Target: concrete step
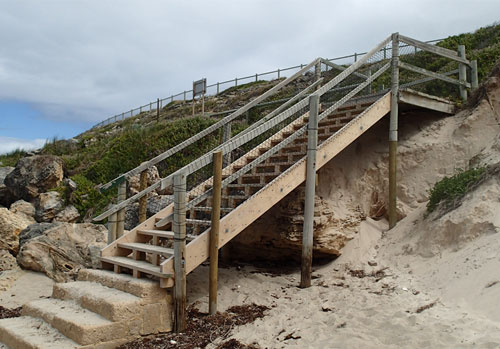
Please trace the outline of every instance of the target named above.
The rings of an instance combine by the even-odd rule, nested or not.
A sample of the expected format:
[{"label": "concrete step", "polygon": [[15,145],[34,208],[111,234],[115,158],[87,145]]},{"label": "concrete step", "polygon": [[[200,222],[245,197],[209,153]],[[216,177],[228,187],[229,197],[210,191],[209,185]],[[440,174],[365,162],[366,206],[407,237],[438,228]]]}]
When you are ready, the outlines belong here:
[{"label": "concrete step", "polygon": [[66,349],[80,347],[77,343],[66,337],[41,319],[28,316],[22,316],[14,318],[0,319],[0,341],[8,347],[14,349],[22,348],[31,349],[47,348],[54,349]]},{"label": "concrete step", "polygon": [[170,294],[164,289],[160,288],[158,282],[150,279],[138,279],[126,274],[118,274],[111,271],[103,270],[83,269],[79,271],[78,277],[78,281],[87,281],[96,283],[125,292],[129,293],[143,299],[144,302],[157,302],[166,301]]},{"label": "concrete step", "polygon": [[137,314],[141,312],[142,299],[130,293],[113,288],[108,287],[96,282],[80,281],[75,282],[55,284],[53,289],[53,293],[52,297],[63,300],[73,300],[84,308],[96,313],[108,320],[113,321],[127,321],[134,318]]},{"label": "concrete step", "polygon": [[[115,339],[129,337],[131,332],[137,336],[140,332],[140,328],[129,328],[128,324],[121,322],[113,322],[93,312],[82,307],[74,301],[55,299],[43,299],[30,302],[23,306],[22,314],[26,316],[36,317],[42,319],[51,326],[56,329],[63,335],[76,342],[82,345],[87,345],[102,342],[108,342]],[[131,323],[130,327],[133,327]]]}]

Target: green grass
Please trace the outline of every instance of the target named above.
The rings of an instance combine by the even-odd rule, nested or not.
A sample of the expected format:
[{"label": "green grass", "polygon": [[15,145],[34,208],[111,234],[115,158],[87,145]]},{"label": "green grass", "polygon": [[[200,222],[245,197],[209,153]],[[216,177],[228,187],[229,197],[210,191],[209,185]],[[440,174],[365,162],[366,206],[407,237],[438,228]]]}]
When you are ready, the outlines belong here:
[{"label": "green grass", "polygon": [[430,213],[434,211],[441,203],[445,204],[451,204],[457,199],[462,197],[467,193],[471,186],[479,181],[485,171],[484,167],[480,168],[474,168],[466,171],[462,171],[451,177],[445,177],[434,185],[434,186],[430,191],[429,201],[427,205],[427,212]]},{"label": "green grass", "polygon": [[18,161],[20,159],[26,156],[27,152],[22,149],[18,148],[18,149],[2,155],[0,155],[0,162],[3,164],[0,166],[9,166],[14,167]]}]

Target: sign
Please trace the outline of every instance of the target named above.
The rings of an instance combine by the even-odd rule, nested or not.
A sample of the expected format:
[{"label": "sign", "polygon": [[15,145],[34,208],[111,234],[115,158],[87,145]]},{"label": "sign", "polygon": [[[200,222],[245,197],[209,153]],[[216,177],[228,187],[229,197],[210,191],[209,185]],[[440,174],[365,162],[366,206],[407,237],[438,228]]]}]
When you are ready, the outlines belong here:
[{"label": "sign", "polygon": [[207,86],[206,82],[206,78],[203,78],[203,79],[196,81],[193,82],[193,98],[197,97],[195,96],[204,95],[206,92],[206,86]]}]

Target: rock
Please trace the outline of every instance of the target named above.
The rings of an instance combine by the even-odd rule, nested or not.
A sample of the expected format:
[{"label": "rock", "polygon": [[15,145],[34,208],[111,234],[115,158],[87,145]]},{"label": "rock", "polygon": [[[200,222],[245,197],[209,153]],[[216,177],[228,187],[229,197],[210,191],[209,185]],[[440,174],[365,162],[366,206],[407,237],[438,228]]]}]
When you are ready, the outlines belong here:
[{"label": "rock", "polygon": [[0,250],[0,272],[1,272],[9,270],[13,270],[18,269],[18,265],[15,257],[7,250],[3,249],[4,250]]},{"label": "rock", "polygon": [[54,191],[49,192],[40,194],[36,202],[36,218],[38,222],[51,222],[55,218],[57,214],[63,210],[64,206],[64,202],[59,193]]},{"label": "rock", "polygon": [[66,185],[71,191],[75,191],[76,190],[78,186],[77,185],[73,180],[69,178],[65,178],[63,181]]},{"label": "rock", "polygon": [[78,224],[64,223],[58,223],[48,224],[36,224],[20,233],[20,238],[21,244],[17,258],[18,264],[24,268],[45,273],[49,277],[59,282],[71,280],[77,275],[79,269],[84,268],[95,268],[99,267],[99,262],[100,250],[106,246],[107,233],[106,226],[87,223]]},{"label": "rock", "polygon": [[74,206],[70,205],[65,208],[55,216],[54,221],[57,222],[68,222],[72,223],[77,221],[80,216],[79,212],[78,211]]},{"label": "rock", "polygon": [[35,209],[34,205],[30,203],[23,200],[19,200],[11,204],[11,205],[9,210],[14,213],[23,214],[29,217],[35,218]]},{"label": "rock", "polygon": [[148,198],[147,203],[147,213],[148,217],[149,217],[157,213],[167,206],[171,203],[172,203],[172,197],[167,195],[157,195],[159,196],[155,196]]},{"label": "rock", "polygon": [[9,206],[11,202],[15,200],[14,196],[12,194],[4,183],[5,177],[9,174],[14,170],[14,167],[0,167],[0,204],[5,206]]},{"label": "rock", "polygon": [[[139,174],[129,178],[128,183],[129,196],[135,195],[136,194],[140,191],[140,174]],[[156,166],[153,166],[147,170],[147,186],[149,186],[157,182],[161,179],[159,175],[158,168],[157,170]]]},{"label": "rock", "polygon": [[139,221],[138,209],[139,205],[136,201],[135,203],[129,204],[125,209],[125,216],[124,229],[126,230],[130,230],[134,228],[138,225]]},{"label": "rock", "polygon": [[26,157],[19,160],[14,170],[5,177],[5,184],[9,189],[17,198],[21,198],[30,201],[38,197],[40,193],[48,191],[49,189],[57,187],[61,182],[63,178],[63,164],[61,159],[55,156],[49,155],[34,155],[36,156]]},{"label": "rock", "polygon": [[20,232],[31,224],[36,223],[34,219],[23,214],[17,214],[12,212],[5,208],[0,208],[0,249],[7,249],[14,254],[17,254],[19,246],[19,240],[18,236]]}]

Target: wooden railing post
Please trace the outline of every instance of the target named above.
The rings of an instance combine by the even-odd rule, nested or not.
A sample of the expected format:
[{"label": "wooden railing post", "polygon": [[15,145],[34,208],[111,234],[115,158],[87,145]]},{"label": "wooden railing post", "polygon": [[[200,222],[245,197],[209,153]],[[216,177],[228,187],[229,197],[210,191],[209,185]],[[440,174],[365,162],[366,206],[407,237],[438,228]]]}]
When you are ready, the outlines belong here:
[{"label": "wooden railing post", "polygon": [[[225,124],[223,128],[223,143],[227,141],[231,138],[231,123],[229,122]],[[231,162],[231,152],[228,152],[224,157],[223,166],[224,168],[228,166]]]},{"label": "wooden railing post", "polygon": [[[147,194],[139,199],[139,223],[141,223],[145,221],[147,217]],[[140,173],[140,184],[139,191],[144,191],[147,187],[147,170],[145,170]]]},{"label": "wooden railing post", "polygon": [[219,235],[220,214],[221,198],[222,165],[222,151],[213,152],[213,181],[212,204],[211,226],[210,233],[210,241],[209,245],[210,263],[209,286],[209,314],[214,315],[217,311],[217,295],[218,263]]},{"label": "wooden railing post", "polygon": [[[117,220],[116,231],[116,238],[118,238],[122,236],[124,232],[125,211],[125,207],[117,212],[117,217],[116,222]],[[124,179],[119,183],[118,188],[118,198],[117,202],[119,203],[125,200],[126,200],[126,191],[127,183],[126,179]]]},{"label": "wooden railing post", "polygon": [[306,288],[311,286],[312,263],[313,245],[313,233],[314,211],[316,180],[316,155],[317,141],[318,123],[319,95],[314,94],[309,97],[309,118],[307,130],[308,136],[306,174],[305,203],[304,210],[304,220],[302,246],[301,271],[301,275],[300,288]]},{"label": "wooden railing post", "polygon": [[173,220],[174,242],[174,276],[175,280],[174,295],[175,305],[174,328],[176,332],[181,332],[185,330],[186,326],[186,283],[185,260],[186,223],[186,177],[184,173],[174,176],[173,180],[174,190],[174,215]]},{"label": "wooden railing post", "polygon": [[399,81],[399,34],[395,32],[392,36],[392,78],[391,101],[390,121],[389,132],[389,201],[388,205],[389,207],[388,213],[389,217],[389,228],[393,228],[397,222],[397,184],[396,180],[397,164],[397,153],[398,131],[398,103]]},{"label": "wooden railing post", "polygon": [[[466,65],[462,63],[459,63],[459,81],[464,83],[467,82]],[[460,95],[463,100],[467,100],[467,89],[465,86],[461,85],[459,87]],[[464,45],[459,45],[458,48],[458,53],[459,57],[466,59],[465,47]]]},{"label": "wooden railing post", "polygon": [[117,213],[113,213],[113,214],[109,216],[107,226],[108,224],[108,244],[110,244],[114,241],[116,240],[117,222]]},{"label": "wooden railing post", "polygon": [[478,73],[477,60],[472,60],[471,63],[471,89],[473,90],[478,88]]}]

